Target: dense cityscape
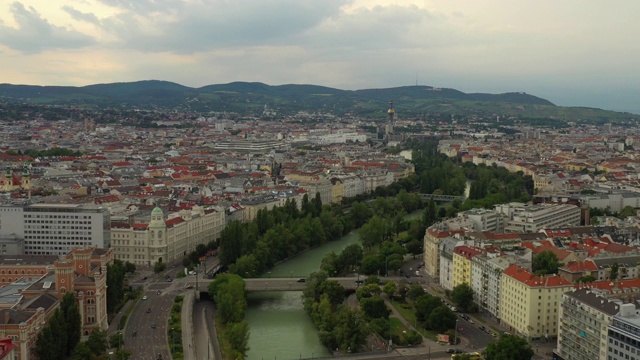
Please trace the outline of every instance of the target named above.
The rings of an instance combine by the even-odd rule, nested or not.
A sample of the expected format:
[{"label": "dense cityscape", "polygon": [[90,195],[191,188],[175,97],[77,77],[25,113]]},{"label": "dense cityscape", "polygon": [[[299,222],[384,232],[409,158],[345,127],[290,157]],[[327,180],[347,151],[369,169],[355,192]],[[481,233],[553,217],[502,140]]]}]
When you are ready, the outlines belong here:
[{"label": "dense cityscape", "polygon": [[[640,327],[636,309],[640,264],[637,209],[640,205],[636,151],[638,129],[626,123],[527,120],[503,114],[425,115],[403,118],[401,104],[380,102],[382,116],[372,117],[308,110],[285,115],[266,105],[261,113],[187,113],[158,110],[99,110],[4,103],[1,122],[3,176],[0,180],[1,281],[3,357],[19,359],[99,358],[162,359],[292,357],[341,356],[353,353],[421,358],[502,359],[500,351],[515,351],[517,358],[594,359],[635,353],[634,337]],[[303,292],[301,308],[315,328],[318,352],[273,353],[251,341],[265,332],[245,312],[260,311],[253,294]],[[309,271],[278,271],[283,265],[334,242],[338,247],[323,253]],[[60,339],[52,335],[62,330],[66,335]]]}]

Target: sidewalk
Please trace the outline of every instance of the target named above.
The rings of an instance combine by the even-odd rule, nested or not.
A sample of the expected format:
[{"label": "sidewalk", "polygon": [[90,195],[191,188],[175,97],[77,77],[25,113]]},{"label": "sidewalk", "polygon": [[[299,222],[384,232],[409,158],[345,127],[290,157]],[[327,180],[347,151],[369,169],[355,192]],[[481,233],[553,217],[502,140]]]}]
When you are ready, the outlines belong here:
[{"label": "sidewalk", "polygon": [[193,309],[195,296],[193,291],[188,291],[184,294],[184,298],[181,310],[182,341],[184,360],[192,360],[196,359],[195,350],[195,346],[193,326]]},{"label": "sidewalk", "polygon": [[122,317],[129,307],[133,305],[133,300],[128,300],[124,305],[120,311],[115,315],[109,324],[107,331],[108,336],[114,335],[115,334],[119,331],[124,331],[124,329],[120,329],[118,328]]}]

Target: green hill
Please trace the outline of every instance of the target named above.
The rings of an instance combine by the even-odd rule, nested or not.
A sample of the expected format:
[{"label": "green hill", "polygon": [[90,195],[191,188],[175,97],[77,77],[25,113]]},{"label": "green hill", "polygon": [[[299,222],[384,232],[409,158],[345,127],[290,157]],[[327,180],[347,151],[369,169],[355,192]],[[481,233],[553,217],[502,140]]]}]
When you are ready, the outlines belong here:
[{"label": "green hill", "polygon": [[453,89],[424,86],[410,86],[378,89],[344,90],[314,85],[301,85],[293,84],[273,86],[256,82],[236,82],[193,88],[166,81],[149,80],[145,81],[91,85],[82,87],[56,86],[43,86],[0,84],[0,101],[38,104],[67,105],[103,108],[101,107],[157,108],[195,111],[227,111],[260,114],[265,105],[282,114],[290,114],[299,111],[327,111],[335,114],[354,113],[364,116],[385,117],[389,99],[394,101],[399,114],[406,118],[433,113],[464,114],[495,114],[534,118],[538,117],[566,120],[595,119],[604,121],[610,119],[629,119],[633,115],[596,109],[559,107],[545,99],[524,93],[489,94],[485,93],[466,93]]}]

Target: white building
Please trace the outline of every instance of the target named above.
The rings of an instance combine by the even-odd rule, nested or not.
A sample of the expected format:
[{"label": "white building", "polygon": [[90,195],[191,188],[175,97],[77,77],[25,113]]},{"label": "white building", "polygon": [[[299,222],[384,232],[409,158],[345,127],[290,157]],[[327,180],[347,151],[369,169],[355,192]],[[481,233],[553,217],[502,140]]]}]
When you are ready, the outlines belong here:
[{"label": "white building", "polygon": [[443,289],[448,290],[453,290],[453,275],[454,271],[453,258],[453,253],[456,246],[464,245],[464,241],[451,237],[446,237],[439,245],[439,282]]},{"label": "white building", "polygon": [[507,224],[505,227],[505,232],[525,233],[533,233],[543,229],[547,229],[562,228],[580,225],[581,213],[579,206],[564,204],[541,204],[531,205],[513,202],[512,203],[497,205],[495,207],[496,211],[503,214],[508,217]]},{"label": "white building", "polygon": [[[564,294],[561,301],[559,311],[558,346],[555,350],[556,355],[565,360],[583,360],[587,359],[602,360],[607,360],[608,336],[608,328],[614,315],[621,313],[623,305],[621,301],[612,301],[600,296],[586,288],[582,288]],[[635,304],[626,304],[631,310],[635,314]]]},{"label": "white building", "polygon": [[613,317],[612,321],[608,328],[608,338],[607,359],[617,360],[618,359],[638,359],[640,352],[640,316],[634,304],[622,304],[620,314]]},{"label": "white building", "polygon": [[89,247],[108,248],[110,244],[110,215],[108,209],[100,206],[83,204],[33,204],[22,206],[0,206],[0,237],[5,238],[23,239],[25,254],[50,255],[65,255],[75,248],[85,248]]},{"label": "white building", "polygon": [[206,244],[217,239],[225,224],[225,211],[220,208],[206,208],[196,206],[189,210],[183,210],[177,213],[170,214],[165,221],[163,210],[157,207],[151,212],[151,221],[146,224],[112,223],[112,245],[114,249],[115,258],[133,263],[137,265],[145,265],[150,266],[158,262],[171,262],[179,260],[196,249],[198,244]]}]

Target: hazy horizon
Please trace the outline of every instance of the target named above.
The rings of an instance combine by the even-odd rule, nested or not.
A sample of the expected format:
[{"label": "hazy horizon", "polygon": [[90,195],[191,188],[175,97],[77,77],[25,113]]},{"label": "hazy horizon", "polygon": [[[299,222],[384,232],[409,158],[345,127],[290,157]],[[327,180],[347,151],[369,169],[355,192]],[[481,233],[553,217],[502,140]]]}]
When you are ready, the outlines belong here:
[{"label": "hazy horizon", "polygon": [[311,84],[349,90],[416,85],[452,88],[468,93],[526,92],[563,106],[585,106],[612,110],[625,108],[640,113],[640,75],[635,64],[640,63],[640,44],[634,39],[640,28],[634,14],[640,13],[640,1],[624,0],[612,4],[594,0],[522,0],[517,2],[456,0],[250,0],[238,1],[216,0],[61,0],[54,2],[35,0],[17,0],[0,4],[0,62],[3,72],[0,83],[71,86],[155,79],[170,81],[192,87],[241,81],[260,82],[271,85],[288,84]]}]

